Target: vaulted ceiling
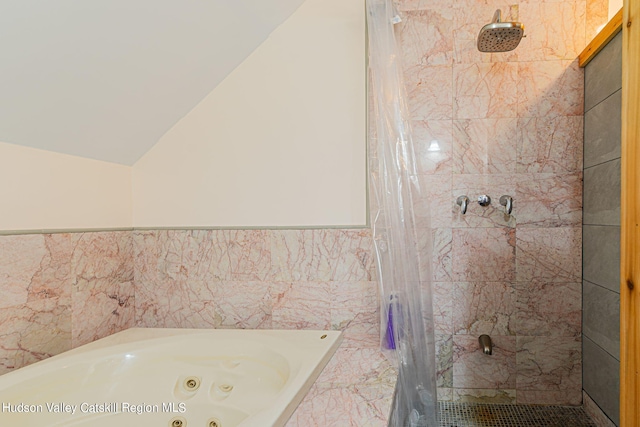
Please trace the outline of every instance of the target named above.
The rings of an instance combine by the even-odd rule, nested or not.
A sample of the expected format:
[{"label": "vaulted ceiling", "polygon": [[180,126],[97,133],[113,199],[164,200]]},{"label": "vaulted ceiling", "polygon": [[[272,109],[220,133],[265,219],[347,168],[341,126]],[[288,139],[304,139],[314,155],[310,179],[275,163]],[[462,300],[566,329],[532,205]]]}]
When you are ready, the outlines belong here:
[{"label": "vaulted ceiling", "polygon": [[160,137],[193,108],[280,25],[305,0],[0,0],[0,141],[118,163],[131,165],[156,143]]}]

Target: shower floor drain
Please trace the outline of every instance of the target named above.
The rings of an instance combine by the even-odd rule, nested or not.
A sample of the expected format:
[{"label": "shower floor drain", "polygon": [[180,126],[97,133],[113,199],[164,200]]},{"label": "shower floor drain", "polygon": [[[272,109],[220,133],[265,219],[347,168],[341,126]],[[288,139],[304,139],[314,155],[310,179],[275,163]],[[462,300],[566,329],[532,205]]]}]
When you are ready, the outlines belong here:
[{"label": "shower floor drain", "polygon": [[490,404],[455,403],[448,402],[439,402],[440,427],[597,427],[581,407],[518,405]]}]

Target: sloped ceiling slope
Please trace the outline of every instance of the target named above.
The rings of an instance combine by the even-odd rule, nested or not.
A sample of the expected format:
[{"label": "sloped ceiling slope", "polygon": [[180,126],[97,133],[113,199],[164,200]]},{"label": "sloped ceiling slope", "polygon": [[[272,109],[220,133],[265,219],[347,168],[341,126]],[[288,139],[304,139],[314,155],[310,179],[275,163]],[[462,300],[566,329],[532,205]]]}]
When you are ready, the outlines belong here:
[{"label": "sloped ceiling slope", "polygon": [[0,0],[0,141],[128,165],[132,164],[157,142],[159,138],[196,105],[279,26],[305,0],[19,0]]}]

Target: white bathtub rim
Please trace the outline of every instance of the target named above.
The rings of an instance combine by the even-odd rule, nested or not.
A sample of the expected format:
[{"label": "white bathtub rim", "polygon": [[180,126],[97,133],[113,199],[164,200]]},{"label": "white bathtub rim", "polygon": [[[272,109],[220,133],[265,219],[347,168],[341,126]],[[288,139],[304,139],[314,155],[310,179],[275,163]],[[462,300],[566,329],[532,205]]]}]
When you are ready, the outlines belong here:
[{"label": "white bathtub rim", "polygon": [[[291,382],[287,387],[286,393],[282,393],[274,403],[273,407],[262,411],[245,419],[239,426],[248,427],[283,426],[291,416],[342,342],[342,333],[338,331],[306,330],[243,330],[223,329],[131,328],[112,335],[0,376],[0,393],[19,383],[60,368],[76,364],[83,364],[87,362],[87,353],[91,353],[91,360],[117,356],[138,350],[143,350],[147,347],[162,343],[173,337],[180,341],[186,341],[190,338],[199,335],[205,336],[213,333],[227,337],[257,340],[286,340],[285,336],[297,335],[307,337],[319,337],[326,335],[322,343],[322,350],[318,350],[306,356],[298,366],[291,366]],[[313,366],[310,373],[304,377],[297,375],[303,364],[307,367]],[[264,420],[270,420],[267,425]]]}]

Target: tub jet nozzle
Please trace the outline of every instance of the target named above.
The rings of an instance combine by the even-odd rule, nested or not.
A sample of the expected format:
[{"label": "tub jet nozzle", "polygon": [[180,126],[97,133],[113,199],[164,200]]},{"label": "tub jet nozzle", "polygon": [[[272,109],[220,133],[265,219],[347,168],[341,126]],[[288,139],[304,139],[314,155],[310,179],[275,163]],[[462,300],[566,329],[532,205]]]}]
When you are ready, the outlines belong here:
[{"label": "tub jet nozzle", "polygon": [[479,337],[479,342],[480,348],[483,353],[487,355],[491,355],[492,353],[492,344],[491,339],[488,335],[484,334],[480,336]]},{"label": "tub jet nozzle", "polygon": [[169,423],[169,427],[186,427],[187,424],[185,419],[182,417],[174,417]]},{"label": "tub jet nozzle", "polygon": [[198,389],[200,385],[200,381],[199,378],[195,377],[192,376],[185,379],[184,384],[185,389],[189,391],[194,391]]}]

